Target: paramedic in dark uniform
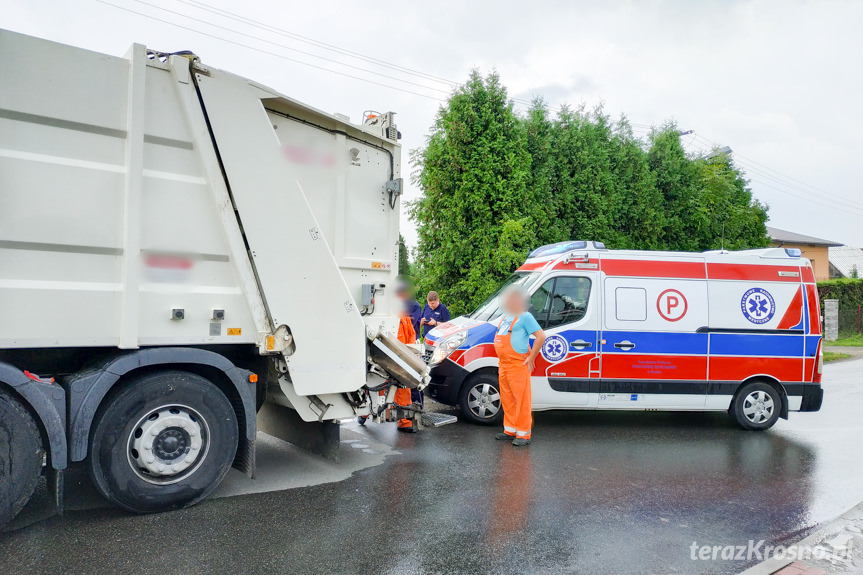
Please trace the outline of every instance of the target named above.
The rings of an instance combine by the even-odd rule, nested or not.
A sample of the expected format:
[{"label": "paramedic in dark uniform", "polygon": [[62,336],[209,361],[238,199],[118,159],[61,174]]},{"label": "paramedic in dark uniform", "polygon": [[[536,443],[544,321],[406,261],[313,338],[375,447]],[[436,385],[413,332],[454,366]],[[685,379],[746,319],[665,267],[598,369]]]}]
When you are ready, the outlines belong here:
[{"label": "paramedic in dark uniform", "polygon": [[421,321],[423,328],[423,338],[438,324],[450,321],[450,313],[446,306],[440,302],[438,293],[434,291],[430,291],[427,296],[427,303],[422,312]]}]

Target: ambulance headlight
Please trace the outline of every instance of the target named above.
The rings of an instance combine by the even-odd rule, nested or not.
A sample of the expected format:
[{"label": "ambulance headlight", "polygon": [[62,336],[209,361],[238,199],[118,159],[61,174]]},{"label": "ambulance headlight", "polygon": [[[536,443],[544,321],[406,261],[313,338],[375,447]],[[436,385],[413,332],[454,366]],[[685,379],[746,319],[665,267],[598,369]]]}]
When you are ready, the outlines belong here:
[{"label": "ambulance headlight", "polygon": [[436,345],[428,365],[434,366],[444,361],[451,353],[462,345],[463,345],[467,338],[467,330],[466,330],[443,339],[437,346]]}]

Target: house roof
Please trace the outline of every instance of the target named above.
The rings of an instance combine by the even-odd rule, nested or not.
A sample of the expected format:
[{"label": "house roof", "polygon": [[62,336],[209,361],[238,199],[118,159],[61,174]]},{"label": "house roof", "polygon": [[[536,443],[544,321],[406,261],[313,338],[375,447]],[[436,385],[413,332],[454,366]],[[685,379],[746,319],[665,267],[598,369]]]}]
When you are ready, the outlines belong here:
[{"label": "house roof", "polygon": [[794,232],[779,229],[767,226],[767,233],[771,240],[780,244],[798,244],[818,246],[843,246],[841,243],[805,235]]},{"label": "house roof", "polygon": [[828,250],[829,263],[846,278],[852,276],[852,268],[856,265],[859,275],[863,277],[863,249],[846,246],[841,246],[837,247],[829,247]]}]

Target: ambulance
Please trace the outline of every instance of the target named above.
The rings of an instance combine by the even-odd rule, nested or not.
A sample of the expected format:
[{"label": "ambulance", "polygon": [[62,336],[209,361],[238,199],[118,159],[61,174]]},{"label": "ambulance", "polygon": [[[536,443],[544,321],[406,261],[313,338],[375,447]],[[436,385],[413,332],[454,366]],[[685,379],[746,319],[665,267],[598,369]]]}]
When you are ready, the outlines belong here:
[{"label": "ambulance", "polygon": [[[698,253],[607,250],[602,242],[566,241],[535,249],[501,288],[520,283],[530,294],[530,310],[547,335],[532,374],[533,411],[560,409],[675,411],[725,411],[745,430],[766,430],[791,411],[819,411],[823,399],[820,308],[812,265],[798,250],[779,248]],[[436,327],[425,340],[425,353],[432,367],[429,394],[438,402],[458,406],[467,420],[482,424],[497,424],[502,418],[493,337],[502,316],[498,291],[471,313]]]}]

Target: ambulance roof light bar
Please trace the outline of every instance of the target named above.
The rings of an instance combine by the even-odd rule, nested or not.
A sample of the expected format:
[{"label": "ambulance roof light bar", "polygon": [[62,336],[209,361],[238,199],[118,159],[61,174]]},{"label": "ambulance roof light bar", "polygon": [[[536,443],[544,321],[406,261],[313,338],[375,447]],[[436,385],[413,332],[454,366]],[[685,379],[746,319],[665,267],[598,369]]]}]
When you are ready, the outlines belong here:
[{"label": "ambulance roof light bar", "polygon": [[558,256],[570,251],[590,249],[605,250],[606,248],[605,244],[601,242],[575,241],[565,241],[539,247],[529,253],[528,259],[534,258],[545,257]]}]

